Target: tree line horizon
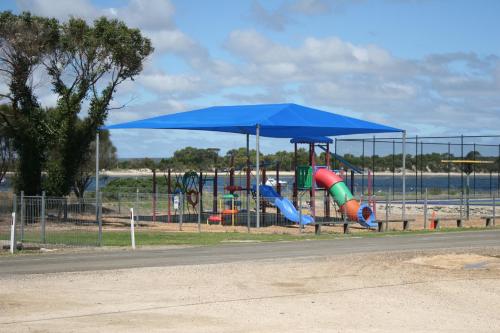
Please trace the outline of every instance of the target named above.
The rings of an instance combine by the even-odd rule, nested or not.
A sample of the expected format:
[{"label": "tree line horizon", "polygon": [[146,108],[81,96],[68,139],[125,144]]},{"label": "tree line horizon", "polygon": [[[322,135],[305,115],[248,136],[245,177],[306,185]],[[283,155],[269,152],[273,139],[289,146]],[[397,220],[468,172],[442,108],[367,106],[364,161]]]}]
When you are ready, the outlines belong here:
[{"label": "tree line horizon", "polygon": [[[162,158],[123,158],[117,159],[113,169],[147,169],[181,171],[192,170],[211,171],[217,168],[221,170],[228,169],[232,166],[237,170],[244,170],[247,164],[246,148],[242,147],[229,150],[223,155],[219,155],[218,150],[211,148],[197,148],[189,146],[175,151],[172,157]],[[440,161],[450,159],[461,159],[461,156],[445,153],[429,153],[420,155],[416,159],[414,155],[406,154],[406,169],[427,172],[461,172],[460,165],[444,163]],[[402,154],[372,155],[356,155],[347,153],[340,156],[351,164],[359,168],[363,167],[377,172],[386,171],[396,171],[402,169]],[[278,163],[280,170],[286,171],[293,171],[294,159],[294,152],[283,150],[268,154],[260,153],[261,165],[270,170],[276,170]],[[478,159],[494,162],[490,164],[480,164],[475,166],[475,172],[487,172],[499,170],[499,157],[483,156],[477,151],[470,151],[463,158],[469,160]],[[297,165],[309,165],[309,151],[300,147],[297,151]],[[315,154],[316,165],[323,165],[325,160],[325,152]],[[250,149],[250,164],[254,169],[255,165],[256,150]],[[341,164],[332,157],[330,165],[334,168],[340,168]]]}]

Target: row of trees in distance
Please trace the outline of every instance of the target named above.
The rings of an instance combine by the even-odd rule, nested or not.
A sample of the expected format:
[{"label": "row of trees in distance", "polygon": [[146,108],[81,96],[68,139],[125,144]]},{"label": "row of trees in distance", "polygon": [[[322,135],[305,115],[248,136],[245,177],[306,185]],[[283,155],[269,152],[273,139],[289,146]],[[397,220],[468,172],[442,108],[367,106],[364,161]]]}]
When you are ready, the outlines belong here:
[{"label": "row of trees in distance", "polygon": [[[234,169],[241,170],[245,168],[247,159],[245,148],[241,148],[229,150],[224,156],[219,156],[218,151],[213,149],[204,149],[188,147],[175,151],[172,157],[160,159],[132,159],[122,160],[117,163],[117,169],[139,169],[143,168],[165,170],[169,168],[175,171],[198,170],[211,171],[216,167],[221,170],[228,169],[233,161]],[[372,169],[372,162],[377,172],[384,171],[400,170],[402,166],[402,154],[379,156],[380,155],[362,157],[351,154],[346,154],[342,157],[355,166]],[[413,155],[407,155],[406,162],[407,169],[428,172],[448,172],[448,164],[440,161],[450,159],[460,159],[452,155],[436,153],[419,155],[417,160]],[[279,161],[280,170],[289,171],[293,170],[294,153],[290,151],[279,151],[271,154],[261,154],[260,158],[263,166],[270,170],[275,170]],[[480,164],[475,166],[476,172],[486,172],[499,169],[499,159],[492,157],[482,157],[479,152],[469,152],[465,158],[472,160],[472,158],[492,161],[494,164]],[[308,150],[299,147],[297,157],[298,165],[307,165],[309,158]],[[318,165],[324,164],[326,154],[322,152],[315,156]],[[250,164],[255,166],[255,150],[250,150]],[[460,171],[460,165],[452,164],[449,171],[454,172]],[[333,167],[339,168],[339,164],[332,159]]]}]

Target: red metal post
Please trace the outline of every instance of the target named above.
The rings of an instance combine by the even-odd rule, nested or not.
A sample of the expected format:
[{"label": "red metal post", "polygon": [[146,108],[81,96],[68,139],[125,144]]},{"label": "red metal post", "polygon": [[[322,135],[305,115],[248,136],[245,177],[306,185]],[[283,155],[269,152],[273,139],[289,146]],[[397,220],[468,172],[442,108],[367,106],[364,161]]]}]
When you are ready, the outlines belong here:
[{"label": "red metal post", "polygon": [[218,171],[216,167],[214,171],[213,188],[213,212],[215,215],[218,211],[217,199],[218,195]]},{"label": "red metal post", "polygon": [[232,190],[228,191],[232,194],[234,194],[234,159],[234,155],[231,155],[230,162],[229,180],[229,188]]},{"label": "red metal post", "polygon": [[[328,189],[324,189],[324,213],[326,218],[330,218],[330,207],[329,194]],[[328,142],[326,145],[326,153],[325,158],[326,168],[329,169],[330,169],[330,145]]]},{"label": "red metal post", "polygon": [[311,212],[314,219],[315,217],[315,182],[314,177],[316,164],[315,161],[315,143],[311,144],[311,161],[312,173],[311,192]]},{"label": "red metal post", "polygon": [[167,197],[168,221],[170,224],[171,220],[171,199],[172,201],[171,193],[172,195],[171,188],[171,170],[169,167],[168,171],[167,182]]}]

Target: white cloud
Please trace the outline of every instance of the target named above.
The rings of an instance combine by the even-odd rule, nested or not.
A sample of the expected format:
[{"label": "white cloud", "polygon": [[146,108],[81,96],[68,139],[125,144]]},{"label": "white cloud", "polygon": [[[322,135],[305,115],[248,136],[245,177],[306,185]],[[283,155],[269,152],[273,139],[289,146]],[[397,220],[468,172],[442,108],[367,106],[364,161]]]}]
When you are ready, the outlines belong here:
[{"label": "white cloud", "polygon": [[169,0],[131,0],[126,6],[117,8],[112,8],[111,14],[126,22],[131,26],[138,27],[147,30],[157,30],[174,29],[175,25],[173,21],[174,11],[175,13],[174,7]]},{"label": "white cloud", "polygon": [[[248,82],[254,85],[259,84],[270,89],[292,83],[298,86],[298,91],[286,92],[282,96],[291,100],[297,93],[308,104],[334,110],[340,108],[351,111],[351,115],[360,115],[367,120],[382,121],[400,127],[416,129],[420,126],[441,132],[446,125],[449,132],[461,132],[468,124],[471,113],[498,115],[500,100],[499,89],[500,85],[499,74],[500,59],[496,56],[481,56],[471,53],[458,53],[431,55],[421,60],[411,60],[396,58],[386,50],[376,45],[355,45],[335,37],[319,38],[308,37],[296,47],[274,42],[256,31],[238,31],[231,32],[225,44],[225,48],[244,62],[239,68]],[[490,122],[481,117],[477,129],[484,133],[495,131]],[[259,97],[266,101],[270,94],[265,93],[249,94],[245,98],[257,102]],[[246,99],[240,94],[230,94],[234,98]]]},{"label": "white cloud", "polygon": [[202,78],[192,75],[170,75],[163,73],[157,73],[155,74],[142,75],[139,80],[145,87],[157,92],[171,96],[183,96],[183,97],[196,95],[201,90],[202,82]]},{"label": "white cloud", "polygon": [[311,16],[322,15],[332,13],[341,13],[349,6],[363,1],[361,0],[300,0],[286,1],[276,8],[268,9],[261,5],[261,4],[258,0],[254,0],[251,5],[249,18],[256,23],[268,29],[278,31],[284,31],[289,24],[298,22],[297,18],[301,16]]},{"label": "white cloud", "polygon": [[53,17],[65,21],[71,16],[80,17],[91,20],[101,15],[104,15],[104,12],[94,7],[89,0],[58,1],[48,0],[16,0],[20,9],[32,12],[42,16]]},{"label": "white cloud", "polygon": [[[375,45],[357,46],[343,41],[336,37],[320,39],[316,38],[306,38],[301,46],[296,48],[275,43],[255,31],[233,31],[229,36],[225,44],[226,48],[252,65],[269,69],[270,73],[274,71],[278,74],[282,73],[284,79],[289,80],[290,73],[296,73],[301,77],[321,74],[325,76],[341,73],[367,73],[385,70],[397,69],[401,62],[394,58],[385,50]],[[276,67],[287,70],[275,71]]]}]

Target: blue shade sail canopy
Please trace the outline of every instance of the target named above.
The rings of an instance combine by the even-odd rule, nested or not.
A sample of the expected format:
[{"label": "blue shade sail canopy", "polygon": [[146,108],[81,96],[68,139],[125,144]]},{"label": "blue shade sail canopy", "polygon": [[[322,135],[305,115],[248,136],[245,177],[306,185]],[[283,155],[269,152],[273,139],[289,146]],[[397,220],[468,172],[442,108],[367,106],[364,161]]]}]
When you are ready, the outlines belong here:
[{"label": "blue shade sail canopy", "polygon": [[320,136],[316,136],[314,137],[301,137],[293,138],[290,140],[290,144],[291,143],[307,144],[316,143],[333,143],[333,139],[332,139],[328,137]]},{"label": "blue shade sail canopy", "polygon": [[403,130],[370,122],[312,108],[295,104],[282,104],[242,105],[236,106],[216,106],[190,111],[171,114],[102,127],[102,129],[172,129],[195,130],[213,131],[256,135],[256,125],[260,127],[260,136],[279,138],[287,138],[310,137],[392,132],[401,132]]}]

